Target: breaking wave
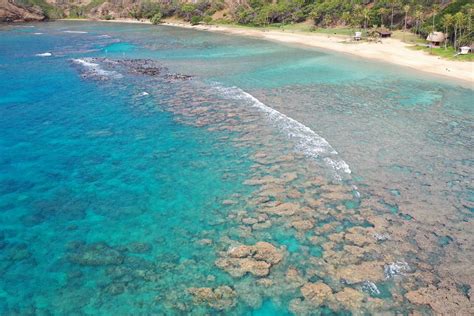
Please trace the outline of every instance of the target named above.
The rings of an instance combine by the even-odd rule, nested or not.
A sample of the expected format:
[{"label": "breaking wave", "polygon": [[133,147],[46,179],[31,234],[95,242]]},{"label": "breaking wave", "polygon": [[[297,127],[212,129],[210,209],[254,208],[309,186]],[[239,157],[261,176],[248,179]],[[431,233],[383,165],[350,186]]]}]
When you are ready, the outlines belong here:
[{"label": "breaking wave", "polygon": [[115,71],[110,71],[102,69],[99,64],[95,63],[93,63],[90,58],[85,58],[83,59],[72,59],[72,62],[79,65],[83,66],[85,68],[85,72],[83,75],[87,77],[91,77],[99,79],[119,79],[123,77],[121,74]]},{"label": "breaking wave", "polygon": [[62,32],[64,32],[64,33],[79,34],[86,34],[89,32],[83,31],[75,31],[67,30]]},{"label": "breaking wave", "polygon": [[309,157],[321,159],[335,171],[337,180],[341,180],[343,174],[351,174],[351,171],[347,163],[339,157],[337,152],[325,139],[303,124],[266,105],[250,94],[237,87],[224,87],[217,84],[214,87],[223,95],[234,100],[242,101],[249,105],[254,107],[265,113],[269,120],[281,130],[285,132],[289,138],[293,140],[296,144],[297,149]]}]

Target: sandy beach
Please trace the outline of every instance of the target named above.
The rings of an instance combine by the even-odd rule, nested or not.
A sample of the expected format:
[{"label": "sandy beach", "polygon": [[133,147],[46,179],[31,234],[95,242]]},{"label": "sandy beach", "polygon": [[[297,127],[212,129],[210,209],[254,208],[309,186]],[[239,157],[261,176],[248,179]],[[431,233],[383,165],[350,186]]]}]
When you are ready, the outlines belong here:
[{"label": "sandy beach", "polygon": [[[199,25],[193,26],[189,24],[175,21],[165,21],[162,25],[194,29],[213,32],[218,32],[243,36],[247,36],[285,43],[293,44],[325,49],[369,59],[376,60],[410,68],[421,71],[462,81],[471,88],[474,88],[474,62],[451,61],[442,58],[409,48],[410,45],[396,39],[383,39],[381,43],[367,42],[363,41],[359,42],[353,42],[349,37],[322,34],[272,30],[264,29],[240,28],[231,26],[217,25]],[[117,20],[110,20],[104,22],[117,23],[152,24],[148,21],[141,21],[130,19],[121,19]]]}]

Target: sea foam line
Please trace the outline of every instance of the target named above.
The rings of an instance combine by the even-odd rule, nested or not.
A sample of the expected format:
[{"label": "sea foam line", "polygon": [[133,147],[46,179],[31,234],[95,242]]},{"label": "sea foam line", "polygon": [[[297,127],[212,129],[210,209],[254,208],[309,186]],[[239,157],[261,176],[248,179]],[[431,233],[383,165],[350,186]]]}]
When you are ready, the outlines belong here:
[{"label": "sea foam line", "polygon": [[341,179],[340,171],[346,174],[351,174],[351,170],[349,166],[345,161],[338,157],[338,153],[326,140],[311,129],[303,124],[266,105],[250,94],[237,87],[224,87],[217,84],[214,87],[227,97],[237,100],[241,100],[265,113],[270,120],[287,133],[288,137],[294,140],[298,149],[306,155],[313,158],[320,158],[336,172],[336,179]]},{"label": "sea foam line", "polygon": [[64,33],[79,34],[86,34],[89,32],[83,31],[77,31],[67,30],[62,32],[64,32]]},{"label": "sea foam line", "polygon": [[87,58],[83,59],[72,59],[73,62],[82,66],[89,70],[93,76],[103,76],[118,79],[123,77],[121,74],[115,71],[108,71],[101,68],[99,64],[91,62],[91,60]]}]

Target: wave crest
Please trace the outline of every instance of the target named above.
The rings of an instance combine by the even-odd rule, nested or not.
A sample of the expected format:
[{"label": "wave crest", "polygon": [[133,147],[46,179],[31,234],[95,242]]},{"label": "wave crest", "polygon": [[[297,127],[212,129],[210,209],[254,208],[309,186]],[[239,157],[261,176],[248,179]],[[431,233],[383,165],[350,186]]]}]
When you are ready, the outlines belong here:
[{"label": "wave crest", "polygon": [[281,130],[285,132],[289,138],[293,140],[296,144],[296,148],[307,156],[314,158],[322,159],[326,165],[330,166],[335,172],[335,177],[340,181],[344,174],[351,174],[351,170],[348,164],[338,156],[337,152],[326,140],[311,129],[303,124],[266,105],[250,94],[237,87],[224,87],[216,84],[215,88],[222,94],[229,98],[236,100],[243,101],[265,113],[269,120]]},{"label": "wave crest", "polygon": [[95,63],[94,64],[90,58],[85,58],[83,59],[72,59],[72,62],[81,66],[84,67],[85,71],[82,76],[103,80],[114,79],[119,79],[123,77],[121,74],[115,71],[109,71],[102,68],[99,64]]}]

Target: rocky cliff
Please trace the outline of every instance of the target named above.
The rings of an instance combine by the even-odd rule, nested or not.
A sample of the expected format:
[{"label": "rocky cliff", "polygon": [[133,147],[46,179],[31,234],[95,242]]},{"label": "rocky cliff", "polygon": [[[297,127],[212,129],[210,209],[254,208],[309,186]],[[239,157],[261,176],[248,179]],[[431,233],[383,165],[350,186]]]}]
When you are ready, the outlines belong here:
[{"label": "rocky cliff", "polygon": [[33,5],[31,6],[21,5],[17,3],[12,0],[0,0],[0,22],[16,22],[39,21],[43,21],[46,17],[41,7]]}]

